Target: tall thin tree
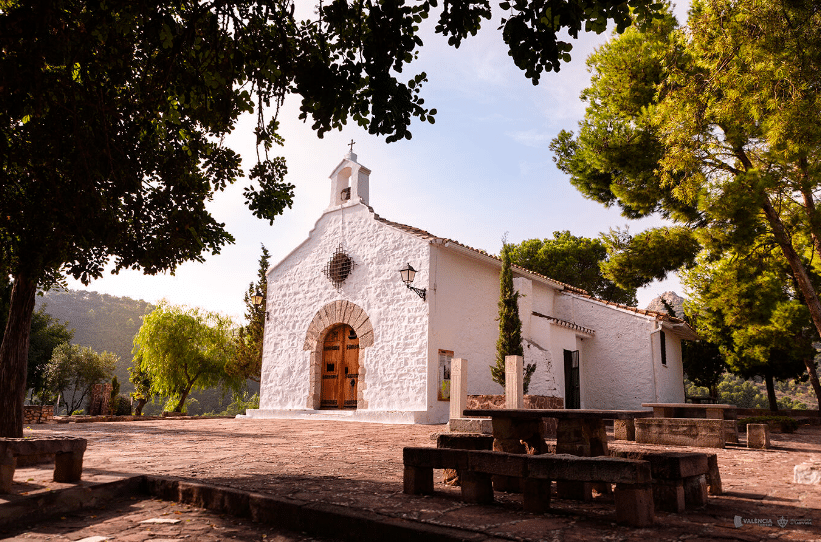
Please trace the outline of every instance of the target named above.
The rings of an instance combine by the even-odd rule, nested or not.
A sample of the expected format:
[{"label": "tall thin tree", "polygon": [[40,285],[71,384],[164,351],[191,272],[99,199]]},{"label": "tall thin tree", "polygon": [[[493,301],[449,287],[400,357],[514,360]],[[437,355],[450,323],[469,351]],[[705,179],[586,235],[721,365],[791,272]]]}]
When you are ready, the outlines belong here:
[{"label": "tall thin tree", "polygon": [[[518,309],[518,300],[521,294],[514,289],[511,265],[511,254],[514,246],[503,241],[503,247],[501,252],[502,268],[500,276],[500,298],[498,303],[499,311],[499,336],[497,343],[496,364],[490,367],[493,380],[505,388],[505,358],[512,355],[523,356],[523,351],[521,331],[522,325]],[[525,394],[528,390],[531,378],[536,368],[535,362],[524,366],[523,387]]]},{"label": "tall thin tree", "polygon": [[[248,324],[240,328],[237,338],[236,356],[226,365],[226,372],[231,375],[253,380],[259,382],[261,377],[262,357],[262,349],[267,308],[267,272],[269,265],[270,252],[262,244],[262,253],[259,260],[257,283],[250,283],[244,297],[244,302],[246,306],[246,317]],[[262,295],[262,303],[258,305],[253,304],[253,297],[258,293]]]}]

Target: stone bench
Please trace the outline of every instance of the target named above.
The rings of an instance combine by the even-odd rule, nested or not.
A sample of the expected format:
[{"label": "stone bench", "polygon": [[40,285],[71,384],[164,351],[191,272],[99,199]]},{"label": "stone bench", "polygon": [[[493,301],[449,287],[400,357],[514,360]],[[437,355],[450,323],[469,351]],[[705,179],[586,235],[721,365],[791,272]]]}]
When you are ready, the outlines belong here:
[{"label": "stone bench", "polygon": [[708,484],[709,478],[711,487],[716,483],[711,481],[718,473],[712,474],[708,454],[687,452],[667,452],[610,448],[610,456],[649,461],[653,480],[653,498],[656,509],[669,512],[681,513],[687,508],[701,507],[707,504]]},{"label": "stone bench", "polygon": [[10,493],[14,474],[17,464],[17,457],[25,457],[51,455],[55,455],[55,466],[53,480],[60,483],[75,482],[81,480],[83,456],[87,446],[87,440],[82,438],[68,437],[60,438],[0,438],[0,493]]},{"label": "stone bench", "polygon": [[726,430],[727,422],[734,424],[735,422],[731,420],[696,418],[644,418],[635,420],[635,438],[637,443],[663,445],[670,445],[717,448],[724,448],[728,439]]},{"label": "stone bench", "polygon": [[530,512],[543,512],[549,509],[552,481],[586,482],[598,482],[616,485],[615,502],[617,522],[633,526],[646,526],[652,524],[654,520],[651,468],[649,463],[644,461],[610,457],[582,457],[564,454],[527,455],[490,451],[437,448],[409,448],[403,449],[404,469],[404,493],[409,494],[429,494],[433,492],[433,469],[454,469],[460,473],[462,498],[466,502],[484,504],[493,503],[492,476],[508,476],[520,478],[523,496],[523,508]]},{"label": "stone bench", "polygon": [[[436,438],[437,448],[469,450],[492,450],[493,440],[492,435],[477,433],[439,433]],[[443,469],[442,482],[448,485],[456,486],[460,485],[459,473],[454,469]]]}]

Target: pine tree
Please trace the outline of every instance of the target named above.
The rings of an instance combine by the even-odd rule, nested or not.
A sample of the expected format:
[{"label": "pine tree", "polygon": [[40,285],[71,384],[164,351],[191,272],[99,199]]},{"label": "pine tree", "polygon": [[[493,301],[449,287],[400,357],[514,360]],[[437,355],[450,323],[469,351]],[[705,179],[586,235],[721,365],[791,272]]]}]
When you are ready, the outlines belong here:
[{"label": "pine tree", "polygon": [[[505,388],[505,358],[512,355],[523,356],[523,350],[521,332],[522,325],[518,311],[518,300],[520,293],[514,290],[511,266],[511,253],[513,249],[513,245],[504,242],[501,253],[502,267],[500,278],[500,299],[498,303],[499,311],[499,336],[497,343],[496,366],[490,366],[493,380]],[[528,390],[530,381],[536,367],[535,363],[524,366],[523,387],[525,394]]]}]

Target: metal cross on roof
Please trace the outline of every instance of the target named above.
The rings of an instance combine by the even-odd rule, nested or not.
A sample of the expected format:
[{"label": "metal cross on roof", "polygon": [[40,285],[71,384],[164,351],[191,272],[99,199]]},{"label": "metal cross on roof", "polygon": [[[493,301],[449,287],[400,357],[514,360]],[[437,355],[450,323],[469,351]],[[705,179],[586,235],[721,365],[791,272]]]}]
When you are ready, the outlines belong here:
[{"label": "metal cross on roof", "polygon": [[353,150],[353,146],[355,143],[355,142],[352,138],[349,144],[350,150],[351,153]]}]

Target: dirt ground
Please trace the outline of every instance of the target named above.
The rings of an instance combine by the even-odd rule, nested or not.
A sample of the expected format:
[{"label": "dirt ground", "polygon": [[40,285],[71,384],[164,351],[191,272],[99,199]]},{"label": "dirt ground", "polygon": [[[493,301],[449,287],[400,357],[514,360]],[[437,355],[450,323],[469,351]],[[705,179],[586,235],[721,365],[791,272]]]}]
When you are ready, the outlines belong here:
[{"label": "dirt ground", "polygon": [[[437,482],[435,495],[423,497],[402,494],[402,448],[406,446],[434,446],[431,436],[446,429],[442,426],[408,426],[342,422],[291,420],[177,419],[118,423],[82,423],[30,426],[24,434],[35,436],[67,435],[89,439],[85,457],[83,483],[103,482],[135,474],[168,475],[308,502],[321,502],[434,525],[456,527],[502,540],[746,540],[821,540],[821,487],[793,483],[793,467],[809,460],[821,465],[821,426],[803,426],[794,434],[771,434],[772,449],[754,451],[742,446],[708,451],[717,453],[724,491],[722,496],[710,497],[707,507],[675,515],[657,511],[657,524],[645,529],[616,526],[613,504],[605,499],[588,503],[556,499],[550,513],[538,515],[523,512],[519,495],[497,493],[494,505],[470,505],[459,501],[459,490]],[[11,498],[65,486],[50,481],[49,467],[18,468]],[[261,525],[254,535],[240,535],[238,540],[280,536]],[[36,533],[26,531],[5,534],[22,538]],[[308,540],[297,535],[281,540]],[[142,540],[147,538],[118,538],[114,540]],[[655,446],[645,448],[688,450]],[[62,539],[81,540],[84,536],[71,537]]]}]

